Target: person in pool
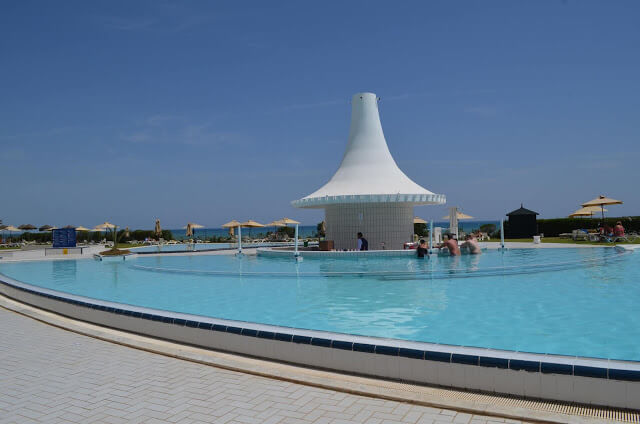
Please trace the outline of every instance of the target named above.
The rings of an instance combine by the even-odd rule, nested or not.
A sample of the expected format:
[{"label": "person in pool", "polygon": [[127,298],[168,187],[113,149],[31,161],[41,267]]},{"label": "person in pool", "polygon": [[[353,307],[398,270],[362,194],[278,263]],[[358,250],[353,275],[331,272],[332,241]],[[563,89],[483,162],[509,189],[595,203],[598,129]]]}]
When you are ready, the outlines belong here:
[{"label": "person in pool", "polygon": [[450,255],[453,256],[458,256],[461,254],[456,238],[455,240],[455,235],[448,236],[444,235],[446,236],[443,236],[443,242],[438,245],[437,247],[441,250],[441,249],[446,247],[448,250]]},{"label": "person in pool", "polygon": [[419,242],[419,245],[416,250],[418,259],[419,258],[424,258],[426,253],[428,256],[428,250],[426,245],[426,241],[423,239],[422,238]]},{"label": "person in pool", "polygon": [[465,239],[465,242],[459,247],[463,248],[467,248],[470,254],[479,254],[481,253],[481,249],[478,243],[474,234],[472,233],[473,234],[468,234]]}]

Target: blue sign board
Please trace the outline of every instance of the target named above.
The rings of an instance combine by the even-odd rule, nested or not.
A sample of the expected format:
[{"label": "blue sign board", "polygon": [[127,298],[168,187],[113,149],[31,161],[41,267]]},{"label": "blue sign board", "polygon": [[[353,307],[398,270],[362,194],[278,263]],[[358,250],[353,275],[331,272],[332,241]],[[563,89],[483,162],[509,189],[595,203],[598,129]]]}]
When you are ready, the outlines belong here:
[{"label": "blue sign board", "polygon": [[62,229],[56,229],[52,230],[52,235],[53,241],[52,248],[65,248],[76,247],[76,232],[75,228],[64,228]]}]

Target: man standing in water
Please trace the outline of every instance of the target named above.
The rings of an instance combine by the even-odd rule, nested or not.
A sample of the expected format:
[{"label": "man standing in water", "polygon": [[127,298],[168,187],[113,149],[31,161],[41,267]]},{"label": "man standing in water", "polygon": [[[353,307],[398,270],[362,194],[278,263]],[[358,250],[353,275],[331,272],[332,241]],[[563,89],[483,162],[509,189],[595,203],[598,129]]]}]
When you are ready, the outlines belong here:
[{"label": "man standing in water", "polygon": [[465,239],[465,241],[460,247],[468,249],[470,254],[479,254],[481,253],[481,249],[474,235],[472,234],[468,234]]},{"label": "man standing in water", "polygon": [[426,241],[423,239],[422,238],[419,242],[419,245],[416,250],[418,259],[419,258],[424,258],[426,254],[427,256],[428,254],[428,250],[426,245]]},{"label": "man standing in water", "polygon": [[441,249],[446,247],[448,250],[451,256],[458,256],[461,254],[460,251],[457,241],[454,235],[452,235],[444,239],[444,241],[437,246],[440,250]]},{"label": "man standing in water", "polygon": [[357,250],[360,251],[368,250],[368,241],[364,238],[362,233],[358,231],[357,236]]}]

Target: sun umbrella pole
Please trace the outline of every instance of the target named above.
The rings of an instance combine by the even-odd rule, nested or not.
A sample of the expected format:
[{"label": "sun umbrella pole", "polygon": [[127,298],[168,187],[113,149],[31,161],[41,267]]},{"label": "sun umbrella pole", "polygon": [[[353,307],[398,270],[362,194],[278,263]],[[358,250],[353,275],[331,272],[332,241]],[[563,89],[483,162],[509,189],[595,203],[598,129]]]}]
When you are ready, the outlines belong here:
[{"label": "sun umbrella pole", "polygon": [[242,241],[241,226],[238,226],[238,254],[242,254],[242,244],[241,246]]},{"label": "sun umbrella pole", "polygon": [[294,256],[297,257],[299,256],[298,247],[298,242],[299,226],[297,223],[295,226],[295,233],[294,252]]},{"label": "sun umbrella pole", "polygon": [[504,219],[501,219],[500,222],[500,228],[501,244],[501,248],[504,249]]}]

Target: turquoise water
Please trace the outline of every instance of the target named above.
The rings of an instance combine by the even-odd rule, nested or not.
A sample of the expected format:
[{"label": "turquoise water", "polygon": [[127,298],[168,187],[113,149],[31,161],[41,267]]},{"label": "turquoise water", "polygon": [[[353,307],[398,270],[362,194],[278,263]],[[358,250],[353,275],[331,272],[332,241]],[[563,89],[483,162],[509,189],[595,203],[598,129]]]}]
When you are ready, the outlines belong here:
[{"label": "turquoise water", "polygon": [[526,249],[486,252],[478,256],[433,256],[425,261],[410,257],[383,258],[317,259],[308,257],[298,264],[289,258],[218,255],[151,256],[125,262],[99,262],[91,259],[0,264],[0,272],[17,280],[57,290],[95,298],[161,309],[230,319],[336,332],[450,344],[535,352],[634,360],[640,360],[640,314],[637,309],[640,298],[640,260],[637,253],[621,253],[606,248],[580,249]]}]

